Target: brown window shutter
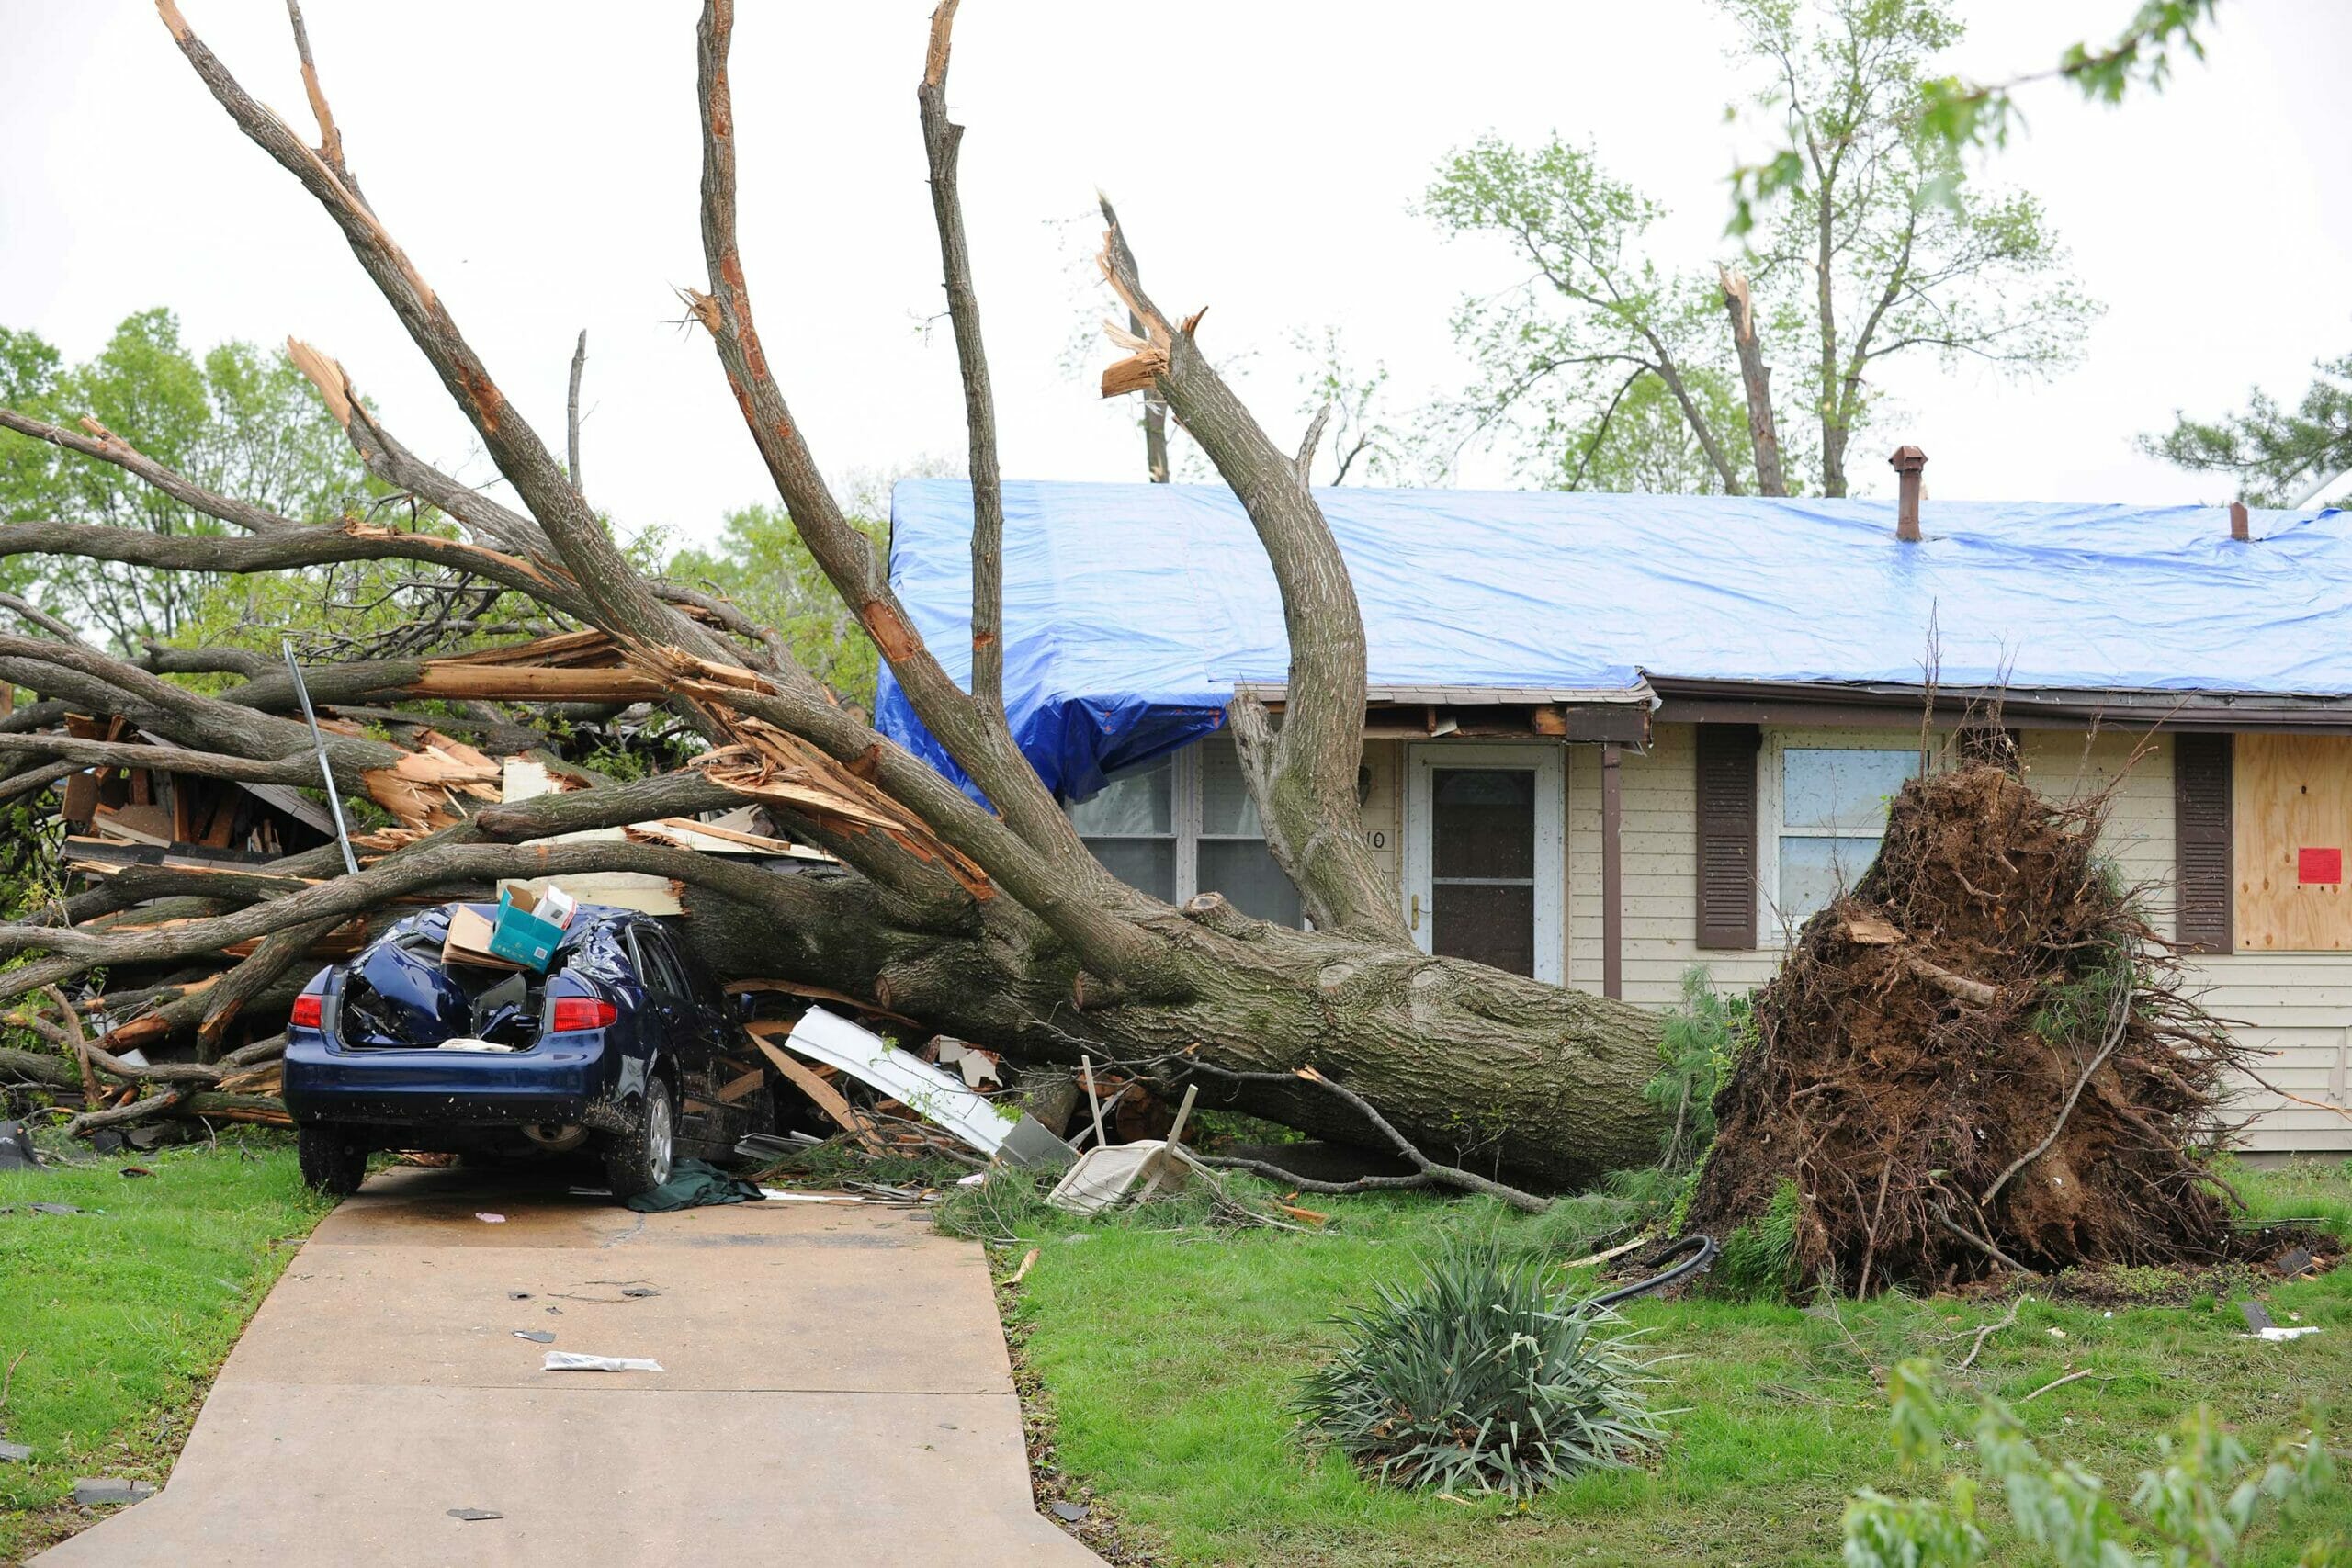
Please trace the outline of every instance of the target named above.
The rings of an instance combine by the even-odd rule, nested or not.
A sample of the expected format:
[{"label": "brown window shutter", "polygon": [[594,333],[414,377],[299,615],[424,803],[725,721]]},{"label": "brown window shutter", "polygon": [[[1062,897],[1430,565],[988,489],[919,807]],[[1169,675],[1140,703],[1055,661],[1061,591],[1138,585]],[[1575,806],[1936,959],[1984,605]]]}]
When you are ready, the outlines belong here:
[{"label": "brown window shutter", "polygon": [[1696,774],[1698,946],[1703,949],[1751,949],[1757,946],[1758,863],[1757,764],[1761,730],[1754,725],[1702,724],[1698,726]]},{"label": "brown window shutter", "polygon": [[2177,939],[2186,951],[2226,954],[2233,950],[2233,737],[2227,734],[2183,734],[2175,736],[2176,869]]}]

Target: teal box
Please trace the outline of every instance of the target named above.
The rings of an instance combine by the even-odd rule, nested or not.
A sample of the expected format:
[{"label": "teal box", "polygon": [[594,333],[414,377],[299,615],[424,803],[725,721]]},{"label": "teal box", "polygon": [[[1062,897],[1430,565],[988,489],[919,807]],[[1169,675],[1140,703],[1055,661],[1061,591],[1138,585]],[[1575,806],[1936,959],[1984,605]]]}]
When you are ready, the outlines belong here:
[{"label": "teal box", "polygon": [[502,891],[499,908],[492,925],[490,951],[496,956],[544,972],[555,949],[564,933],[564,929],[515,904],[512,889]]}]

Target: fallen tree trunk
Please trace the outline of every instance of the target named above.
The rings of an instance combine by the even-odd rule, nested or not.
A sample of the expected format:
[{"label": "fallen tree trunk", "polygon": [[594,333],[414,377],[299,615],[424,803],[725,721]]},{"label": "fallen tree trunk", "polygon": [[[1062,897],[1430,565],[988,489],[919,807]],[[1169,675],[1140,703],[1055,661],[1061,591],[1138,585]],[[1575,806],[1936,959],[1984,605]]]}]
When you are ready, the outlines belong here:
[{"label": "fallen tree trunk", "polygon": [[[1171,320],[1145,295],[1115,219],[1103,243],[1103,275],[1138,328],[1105,388],[1144,391],[1183,423],[1243,502],[1280,591],[1292,656],[1282,727],[1247,701],[1233,710],[1247,789],[1316,930],[1272,928],[1208,896],[1180,910],[1121,883],[1094,857],[1017,744],[1003,705],[996,423],[956,176],[963,130],[946,118],[953,0],[934,14],[918,96],[967,418],[975,504],[972,680],[961,682],[924,642],[876,550],[828,486],[761,345],[737,232],[730,0],[707,0],[696,31],[707,291],[686,291],[795,528],[926,728],[988,800],[985,807],[871,727],[793,660],[783,638],[719,597],[645,577],[577,490],[572,475],[521,414],[354,179],[315,74],[305,85],[322,134],[316,148],[245,91],[170,0],[158,0],[164,25],[230,120],[318,201],[481,442],[514,506],[438,471],[392,436],[334,359],[300,343],[288,349],[375,479],[464,531],[345,518],[316,525],[209,491],[89,420],[79,432],[0,409],[0,429],[116,468],[235,532],[171,534],[24,518],[0,525],[0,556],[74,556],[163,572],[293,572],[353,561],[404,561],[441,605],[518,594],[554,633],[434,660],[408,625],[375,653],[344,641],[315,685],[335,790],[372,799],[401,824],[361,839],[368,864],[350,877],[332,848],[264,865],[85,866],[99,886],[0,931],[0,954],[29,960],[0,976],[0,998],[102,968],[113,987],[102,1050],[193,1043],[234,1060],[233,1035],[274,1027],[315,934],[395,900],[453,897],[510,875],[619,870],[651,872],[683,886],[686,932],[720,975],[819,986],[1023,1055],[1173,1072],[1187,1056],[1246,1076],[1230,1102],[1336,1138],[1367,1135],[1347,1104],[1285,1076],[1310,1066],[1360,1096],[1419,1147],[1454,1167],[1565,1184],[1655,1157],[1660,1120],[1640,1093],[1656,1066],[1657,1019],[1626,1005],[1417,951],[1362,833],[1356,791],[1367,690],[1363,627],[1344,559],[1305,479],[1319,420],[1295,457],[1277,446],[1213,367],[1197,338],[1201,312]],[[285,712],[291,682],[255,650],[191,650],[139,663],[85,646],[62,624],[35,621],[43,637],[0,636],[0,676],[40,695],[5,758],[15,777],[139,767],[280,791],[310,778],[311,732]],[[502,758],[451,739],[425,700],[459,707],[449,728],[475,736],[556,737],[565,702],[660,703],[709,746],[692,772],[501,807]],[[839,869],[785,871],[645,842],[517,842],[749,802],[839,859]],[[247,677],[219,696],[173,680],[207,671]],[[222,970],[225,946],[252,942],[251,955]]]},{"label": "fallen tree trunk", "polygon": [[[1530,1181],[1563,1187],[1656,1160],[1663,1124],[1641,1090],[1658,1067],[1655,1016],[1589,995],[1359,938],[1279,928],[1223,912],[1215,930],[1198,917],[1170,919],[1188,994],[1172,1001],[1127,997],[1098,985],[1015,912],[950,931],[893,922],[873,886],[856,877],[787,877],[754,908],[702,888],[688,891],[684,931],[707,963],[728,977],[775,976],[825,986],[973,1041],[1074,1066],[1084,1053],[1102,1064],[1153,1065],[1193,1055],[1235,1072],[1282,1073],[1310,1066],[1371,1100],[1425,1153],[1473,1169],[1510,1171]],[[1277,1083],[1223,1088],[1204,1077],[1203,1104],[1240,1109],[1335,1140],[1380,1145],[1363,1122],[1325,1090]]]}]

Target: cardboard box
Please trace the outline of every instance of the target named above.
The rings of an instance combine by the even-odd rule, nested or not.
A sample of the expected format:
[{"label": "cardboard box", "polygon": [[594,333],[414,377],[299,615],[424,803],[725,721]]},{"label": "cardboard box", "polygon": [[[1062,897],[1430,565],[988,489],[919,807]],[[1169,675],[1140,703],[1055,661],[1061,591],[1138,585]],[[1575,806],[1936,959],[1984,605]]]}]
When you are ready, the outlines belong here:
[{"label": "cardboard box", "polygon": [[[496,956],[534,971],[545,971],[566,928],[548,917],[548,897],[510,887],[502,892],[498,914],[492,926],[489,951]],[[571,911],[569,898],[559,908],[568,922]]]},{"label": "cardboard box", "polygon": [[452,909],[447,934],[442,952],[443,963],[501,970],[520,970],[526,966],[500,956],[492,951],[493,929],[492,920],[471,908],[460,905]]}]

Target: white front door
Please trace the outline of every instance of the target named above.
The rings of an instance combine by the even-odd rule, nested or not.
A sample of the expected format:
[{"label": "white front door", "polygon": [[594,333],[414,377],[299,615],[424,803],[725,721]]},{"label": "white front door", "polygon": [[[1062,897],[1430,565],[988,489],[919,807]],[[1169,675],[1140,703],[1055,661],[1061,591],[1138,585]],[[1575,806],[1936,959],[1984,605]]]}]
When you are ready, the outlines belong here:
[{"label": "white front door", "polygon": [[1432,954],[1464,958],[1554,983],[1564,983],[1565,773],[1563,749],[1555,745],[1431,743],[1412,746],[1408,762],[1405,888],[1408,923],[1417,944]]}]

